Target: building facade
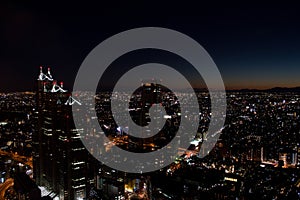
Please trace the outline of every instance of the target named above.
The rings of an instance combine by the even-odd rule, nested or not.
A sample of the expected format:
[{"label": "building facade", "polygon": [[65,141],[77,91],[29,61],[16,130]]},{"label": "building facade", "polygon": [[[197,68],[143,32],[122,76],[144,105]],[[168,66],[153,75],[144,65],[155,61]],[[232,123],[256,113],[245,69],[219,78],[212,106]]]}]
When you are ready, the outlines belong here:
[{"label": "building facade", "polygon": [[67,200],[76,199],[86,199],[87,195],[94,184],[94,171],[93,166],[90,161],[91,157],[83,145],[80,139],[80,135],[84,130],[75,128],[72,116],[72,104],[76,103],[80,104],[80,102],[76,101],[67,90],[63,89],[63,84],[58,85],[56,80],[53,79],[49,68],[47,74],[43,73],[42,67],[37,81],[36,102],[36,116],[35,131],[33,137],[33,159],[34,179],[38,185],[46,187],[57,194],[58,198]]}]

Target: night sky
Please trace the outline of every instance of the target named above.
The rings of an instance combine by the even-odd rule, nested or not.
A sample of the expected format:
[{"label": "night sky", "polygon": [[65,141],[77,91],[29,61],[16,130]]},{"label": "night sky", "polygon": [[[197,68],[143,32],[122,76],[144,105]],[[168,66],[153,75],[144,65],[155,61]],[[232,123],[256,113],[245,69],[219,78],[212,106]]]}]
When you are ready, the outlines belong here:
[{"label": "night sky", "polygon": [[227,89],[254,88],[289,87],[300,86],[300,17],[299,6],[284,6],[255,8],[250,6],[231,7],[195,8],[191,11],[187,10],[183,7],[177,6],[176,11],[169,8],[172,12],[157,11],[145,4],[132,6],[118,5],[119,11],[113,7],[109,8],[99,5],[53,5],[19,4],[8,3],[0,5],[0,92],[19,91],[34,91],[34,83],[39,73],[39,66],[51,67],[53,75],[58,81],[64,81],[66,88],[71,88],[78,69],[86,56],[94,47],[107,38],[122,31],[137,27],[154,26],[169,28],[179,31],[197,40],[208,52],[214,60],[220,71]]}]

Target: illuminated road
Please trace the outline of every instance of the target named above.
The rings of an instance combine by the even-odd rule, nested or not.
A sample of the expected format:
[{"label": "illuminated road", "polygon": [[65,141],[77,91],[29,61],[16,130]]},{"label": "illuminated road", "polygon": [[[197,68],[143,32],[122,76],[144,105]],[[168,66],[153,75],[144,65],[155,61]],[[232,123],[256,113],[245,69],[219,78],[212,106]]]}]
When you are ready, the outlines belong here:
[{"label": "illuminated road", "polygon": [[7,156],[16,161],[29,166],[32,168],[33,168],[32,159],[32,157],[29,157],[21,156],[17,154],[11,153],[13,152],[8,152],[0,150],[0,155],[3,156]]},{"label": "illuminated road", "polygon": [[[0,150],[0,156],[6,156],[12,159],[13,160],[23,164],[26,165],[30,166],[32,168],[33,166],[32,161],[32,157],[28,157],[17,155],[19,154],[13,154],[15,153]],[[8,189],[14,185],[14,180],[12,178],[8,178],[4,183],[0,184],[0,200],[4,199],[5,194]]]},{"label": "illuminated road", "polygon": [[8,178],[5,182],[0,185],[0,199],[4,199],[5,198],[5,194],[7,190],[11,187],[13,187],[14,183],[14,180],[12,178]]}]

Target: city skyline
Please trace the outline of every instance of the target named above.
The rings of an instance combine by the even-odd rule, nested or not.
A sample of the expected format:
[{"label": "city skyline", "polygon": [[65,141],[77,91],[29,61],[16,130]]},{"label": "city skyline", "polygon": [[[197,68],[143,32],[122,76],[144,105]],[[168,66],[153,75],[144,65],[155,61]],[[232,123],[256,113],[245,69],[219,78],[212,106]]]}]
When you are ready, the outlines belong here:
[{"label": "city skyline", "polygon": [[[107,156],[115,145],[130,152],[144,152],[153,151],[166,141],[172,138],[171,128],[162,129],[160,137],[147,140],[136,140],[126,133],[127,128],[118,127],[114,125],[116,118],[111,118],[107,112],[110,95],[108,91],[96,95],[97,105],[94,109],[86,109],[92,112],[97,111],[98,119],[85,114],[85,121],[91,124],[86,128],[73,129],[70,106],[77,102],[68,98],[68,93],[57,85],[54,77],[49,73],[43,72],[38,77],[36,94],[30,93],[14,93],[1,95],[1,141],[0,162],[5,163],[0,178],[0,195],[2,199],[16,199],[18,195],[22,199],[37,199],[50,197],[54,199],[81,199],[88,196],[92,199],[110,199],[114,198],[125,199],[149,199],[163,197],[162,199],[185,197],[193,199],[208,198],[220,199],[237,197],[241,198],[262,199],[277,198],[298,199],[300,182],[299,176],[300,156],[300,148],[297,138],[299,130],[300,97],[299,92],[275,92],[228,91],[227,96],[228,102],[226,120],[219,139],[207,156],[201,158],[201,154],[206,152],[207,148],[202,143],[210,139],[207,127],[211,121],[211,114],[207,92],[197,92],[201,110],[198,130],[189,148],[174,148],[179,154],[173,163],[159,170],[148,173],[124,173],[115,168],[109,168],[102,162],[98,164],[86,156],[80,157],[84,150],[79,142],[79,135],[83,134],[91,144],[101,144],[96,139],[105,135],[110,141],[98,146],[100,157],[107,161],[116,161],[120,164],[120,156]],[[141,96],[138,92],[130,100],[129,107],[134,121],[140,123],[146,122],[151,111],[146,111],[150,102],[164,96],[163,88],[154,84],[144,84]],[[173,116],[183,116],[188,117],[187,113],[180,109],[172,95],[168,94],[162,103],[170,112],[165,119],[171,119],[171,125],[177,126],[178,122]],[[93,170],[87,170],[91,176],[85,176],[84,170],[79,173],[72,173],[82,166],[90,166]],[[97,131],[96,127],[92,125],[93,120],[103,124],[102,131]],[[190,95],[184,91],[180,94],[185,102],[189,102]],[[161,166],[165,158],[156,157],[154,164]],[[145,114],[145,118],[139,118],[139,110],[144,110]],[[118,101],[124,101],[123,95],[118,95]],[[84,93],[87,99],[92,94]],[[143,101],[143,96],[150,101]],[[119,103],[118,110],[122,110]],[[139,165],[135,161],[132,165]],[[86,148],[91,151],[95,148]],[[188,119],[194,121],[195,117]],[[81,158],[88,159],[84,162]],[[32,194],[37,197],[31,198]],[[122,164],[126,163],[126,158]]]},{"label": "city skyline", "polygon": [[[298,75],[300,71],[300,57],[298,49],[300,45],[299,33],[300,29],[297,25],[297,7],[249,8],[244,7],[228,8],[201,9],[199,16],[162,16],[158,15],[148,16],[138,11],[139,17],[108,14],[109,12],[96,12],[97,8],[90,10],[80,10],[79,4],[71,10],[64,10],[64,5],[54,13],[51,7],[43,7],[39,5],[14,4],[10,3],[1,7],[1,19],[0,24],[3,29],[0,39],[1,43],[0,65],[2,72],[0,76],[1,92],[24,91],[32,91],[35,87],[29,80],[35,77],[40,65],[53,68],[57,74],[53,75],[59,80],[64,80],[66,87],[71,90],[77,72],[83,60],[93,48],[106,39],[113,35],[126,30],[138,27],[155,26],[169,28],[183,33],[194,39],[206,49],[216,64],[223,78],[226,89],[266,89],[274,87],[295,87],[300,86]],[[136,62],[142,62],[146,57],[138,57]],[[15,84],[16,80],[23,84]],[[171,68],[174,61],[170,61]],[[119,64],[117,70],[123,66]],[[165,57],[159,57],[164,61]]]},{"label": "city skyline", "polygon": [[219,199],[300,199],[300,78],[300,46],[299,5],[268,3],[257,6],[243,3],[231,6],[228,1],[212,5],[171,2],[156,4],[150,1],[115,3],[111,7],[102,3],[93,4],[75,1],[71,3],[49,4],[44,2],[24,3],[9,2],[0,4],[0,187],[0,200],[108,200],[115,199],[122,200]]}]

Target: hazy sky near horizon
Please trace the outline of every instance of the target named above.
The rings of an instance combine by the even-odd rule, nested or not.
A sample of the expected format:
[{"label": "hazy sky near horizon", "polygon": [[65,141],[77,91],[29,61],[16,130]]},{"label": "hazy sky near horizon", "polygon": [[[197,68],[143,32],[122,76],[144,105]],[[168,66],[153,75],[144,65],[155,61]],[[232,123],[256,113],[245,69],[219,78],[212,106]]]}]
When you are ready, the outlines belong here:
[{"label": "hazy sky near horizon", "polygon": [[[39,66],[51,67],[54,77],[59,81],[64,81],[66,88],[71,89],[77,72],[84,59],[92,49],[105,39],[122,31],[138,27],[155,26],[173,29],[181,32],[193,38],[203,46],[213,59],[220,71],[227,89],[252,88],[289,87],[300,86],[300,27],[299,23],[300,15],[298,7],[256,8],[248,8],[248,7],[201,9],[197,16],[173,16],[169,14],[143,13],[142,11],[129,15],[92,8],[81,10],[80,5],[69,7],[60,6],[57,11],[55,6],[44,6],[24,3],[20,4],[8,3],[0,6],[0,82],[0,91],[15,91],[34,90],[34,83],[39,73]],[[141,62],[146,58],[137,56],[137,60]],[[186,10],[183,14],[189,14]],[[166,58],[161,56],[162,61]]]}]

